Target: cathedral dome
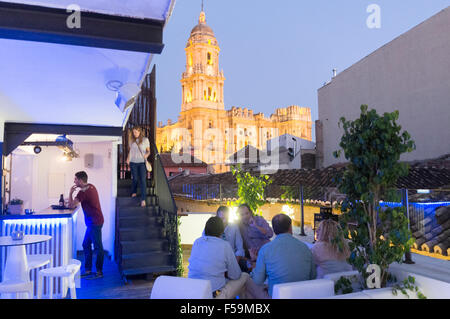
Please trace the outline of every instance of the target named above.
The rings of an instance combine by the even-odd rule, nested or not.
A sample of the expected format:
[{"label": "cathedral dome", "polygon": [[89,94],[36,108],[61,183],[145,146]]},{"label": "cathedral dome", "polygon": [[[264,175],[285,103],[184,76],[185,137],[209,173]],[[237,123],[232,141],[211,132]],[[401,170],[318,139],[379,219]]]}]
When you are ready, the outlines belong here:
[{"label": "cathedral dome", "polygon": [[215,45],[217,45],[217,42],[213,31],[211,27],[209,27],[206,23],[205,13],[202,11],[200,14],[199,18],[199,22],[191,31],[187,46],[189,46],[191,41],[197,43],[207,42],[208,40]]},{"label": "cathedral dome", "polygon": [[213,30],[205,23],[199,23],[193,28],[191,32],[191,36],[193,36],[197,34],[210,36],[215,37]]}]

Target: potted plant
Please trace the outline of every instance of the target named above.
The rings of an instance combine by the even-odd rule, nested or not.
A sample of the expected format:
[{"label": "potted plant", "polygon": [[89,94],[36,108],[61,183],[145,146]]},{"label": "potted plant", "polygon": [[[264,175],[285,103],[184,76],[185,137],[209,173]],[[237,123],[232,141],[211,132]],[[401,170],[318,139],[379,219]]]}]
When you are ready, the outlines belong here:
[{"label": "potted plant", "polygon": [[17,215],[19,215],[24,213],[23,204],[23,200],[16,198],[15,198],[10,201],[9,208],[10,214]]},{"label": "potted plant", "polygon": [[[396,262],[401,263],[404,253],[408,251],[413,242],[403,207],[381,209],[379,201],[400,201],[395,187],[398,178],[408,174],[408,165],[399,162],[400,154],[414,150],[415,145],[407,131],[400,132],[402,128],[396,122],[399,116],[399,112],[385,113],[381,116],[373,109],[368,111],[368,105],[361,105],[361,116],[353,121],[347,121],[343,116],[338,123],[343,126],[344,132],[340,144],[345,156],[349,163],[344,172],[336,178],[339,190],[347,196],[342,204],[342,214],[340,221],[344,237],[348,239],[351,254],[348,260],[361,274],[363,288],[368,288],[366,282],[371,273],[367,270],[368,266],[373,264],[378,265],[380,270],[379,281],[382,287],[386,287],[388,282],[388,268],[391,263]],[[336,158],[340,156],[340,150],[333,153]],[[354,223],[351,228],[349,223]]]}]

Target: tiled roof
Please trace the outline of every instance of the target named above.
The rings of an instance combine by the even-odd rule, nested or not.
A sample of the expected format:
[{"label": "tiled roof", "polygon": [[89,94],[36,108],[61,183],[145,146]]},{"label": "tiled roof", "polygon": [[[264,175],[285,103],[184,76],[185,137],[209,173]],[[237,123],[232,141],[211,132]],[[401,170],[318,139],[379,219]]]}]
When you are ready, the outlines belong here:
[{"label": "tiled roof", "polygon": [[184,162],[179,163],[175,163],[172,158],[171,153],[160,153],[159,155],[161,159],[163,166],[167,168],[168,167],[207,167],[207,164],[191,155],[188,163]]},{"label": "tiled roof", "polygon": [[261,150],[258,149],[251,145],[248,145],[229,156],[228,160],[232,163],[242,162],[243,163],[259,163],[262,154]]},{"label": "tiled roof", "polygon": [[[299,169],[279,170],[275,173],[269,175],[272,183],[268,188],[266,192],[267,197],[279,198],[286,191],[280,186],[293,186],[294,191],[301,184],[307,189],[309,194],[306,198],[315,199],[322,198],[326,188],[336,188],[337,186],[334,180],[338,173],[343,173],[346,167],[336,168],[331,167],[322,169]],[[418,189],[433,189],[448,188],[450,185],[450,169],[411,167],[408,176],[400,178],[397,183],[397,188]],[[230,172],[219,174],[213,174],[178,176],[172,179],[170,183],[174,193],[183,193],[182,190],[183,185],[201,185],[222,184],[222,197],[235,197],[237,188],[235,177]],[[252,175],[260,175],[256,172],[251,172]]]},{"label": "tiled roof", "polygon": [[446,154],[438,158],[426,160],[424,160],[409,162],[410,166],[416,168],[443,168],[450,169],[450,154]]}]

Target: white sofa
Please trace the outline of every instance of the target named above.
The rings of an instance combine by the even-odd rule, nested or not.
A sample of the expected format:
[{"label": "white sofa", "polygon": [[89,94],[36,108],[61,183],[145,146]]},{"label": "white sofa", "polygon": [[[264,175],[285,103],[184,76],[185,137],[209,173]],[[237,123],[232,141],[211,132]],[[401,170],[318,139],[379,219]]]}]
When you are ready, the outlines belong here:
[{"label": "white sofa", "polygon": [[318,279],[312,280],[298,282],[294,282],[279,284],[274,284],[272,294],[272,299],[314,299],[325,298],[334,295],[334,281],[327,279]]},{"label": "white sofa", "polygon": [[450,299],[450,283],[413,273],[401,269],[401,265],[396,264],[392,264],[389,268],[389,272],[396,277],[399,282],[401,282],[409,276],[415,277],[415,283],[421,292],[429,299]]},{"label": "white sofa", "polygon": [[[348,294],[338,295],[334,295],[334,283],[342,276],[350,278],[358,275],[357,271],[327,274],[323,279],[319,279],[307,281],[295,282],[274,285],[272,296],[273,299],[319,299],[323,298],[332,299],[409,299],[399,289],[396,296],[392,293],[393,287],[377,289],[370,289]],[[389,270],[397,279],[399,283],[409,276],[415,277],[415,282],[420,291],[429,299],[450,299],[450,283],[430,278],[417,274],[408,272],[403,270],[397,265],[392,265]],[[417,299],[417,293],[407,290],[410,299]]]},{"label": "white sofa", "polygon": [[152,289],[150,299],[212,299],[212,295],[211,282],[208,280],[194,279],[181,277],[169,276],[159,276],[155,281]]}]

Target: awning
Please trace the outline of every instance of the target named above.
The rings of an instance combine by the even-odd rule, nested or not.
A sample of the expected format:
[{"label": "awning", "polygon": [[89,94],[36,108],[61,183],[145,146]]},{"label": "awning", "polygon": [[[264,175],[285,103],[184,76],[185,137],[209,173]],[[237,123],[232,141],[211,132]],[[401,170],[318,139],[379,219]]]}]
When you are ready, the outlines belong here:
[{"label": "awning", "polygon": [[0,2],[22,4],[40,6],[51,8],[66,9],[72,4],[76,4],[85,12],[92,12],[105,14],[115,16],[120,16],[144,19],[151,19],[163,21],[167,19],[171,12],[173,4],[174,1],[146,0],[75,0],[13,0],[3,1]]}]

